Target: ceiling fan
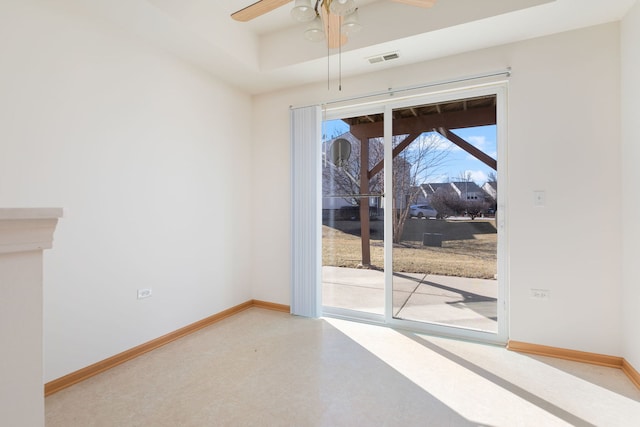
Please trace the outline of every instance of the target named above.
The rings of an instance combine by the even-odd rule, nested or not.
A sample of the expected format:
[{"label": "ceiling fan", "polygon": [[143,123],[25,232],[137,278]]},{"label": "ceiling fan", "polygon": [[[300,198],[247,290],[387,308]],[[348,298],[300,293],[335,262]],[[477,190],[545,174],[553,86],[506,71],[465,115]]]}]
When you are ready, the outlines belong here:
[{"label": "ceiling fan", "polygon": [[[357,7],[354,0],[295,0],[295,4],[291,14],[294,20],[309,23],[305,31],[305,38],[314,41],[321,40],[326,37],[329,48],[337,48],[346,43],[348,35],[357,31],[362,28],[357,19]],[[265,14],[294,0],[260,0],[230,15],[236,21],[246,22]],[[437,0],[391,0],[397,2],[419,7],[427,8],[433,6]]]}]

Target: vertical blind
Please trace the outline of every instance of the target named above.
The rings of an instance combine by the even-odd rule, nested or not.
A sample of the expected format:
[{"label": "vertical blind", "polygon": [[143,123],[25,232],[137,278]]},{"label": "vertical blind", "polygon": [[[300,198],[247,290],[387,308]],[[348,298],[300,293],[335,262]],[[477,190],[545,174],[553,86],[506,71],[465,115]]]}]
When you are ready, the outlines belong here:
[{"label": "vertical blind", "polygon": [[291,198],[292,214],[291,247],[292,251],[291,288],[291,314],[309,317],[318,317],[321,313],[321,286],[319,286],[321,271],[321,229],[318,225],[321,199],[321,182],[318,178],[321,164],[319,144],[321,140],[321,111],[319,106],[312,106],[291,109]]}]

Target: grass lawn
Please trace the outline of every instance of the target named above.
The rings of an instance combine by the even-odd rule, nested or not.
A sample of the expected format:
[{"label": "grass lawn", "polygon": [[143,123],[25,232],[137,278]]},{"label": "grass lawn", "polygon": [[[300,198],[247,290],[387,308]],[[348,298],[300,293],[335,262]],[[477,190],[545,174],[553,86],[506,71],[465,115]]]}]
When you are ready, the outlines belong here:
[{"label": "grass lawn", "polygon": [[[394,272],[434,274],[473,278],[494,279],[497,272],[497,235],[494,221],[480,220],[468,221],[427,220],[409,219],[406,224],[402,243],[394,244],[393,253]],[[351,222],[351,232],[345,232],[345,226],[331,227],[323,224],[323,265],[343,267],[357,267],[361,261],[361,238],[352,231],[360,225],[356,222]],[[382,222],[377,223],[378,230],[372,230],[371,249],[371,264],[376,268],[383,268],[383,243],[380,230]],[[436,232],[444,234],[442,247],[430,247],[421,245],[423,232]]]}]

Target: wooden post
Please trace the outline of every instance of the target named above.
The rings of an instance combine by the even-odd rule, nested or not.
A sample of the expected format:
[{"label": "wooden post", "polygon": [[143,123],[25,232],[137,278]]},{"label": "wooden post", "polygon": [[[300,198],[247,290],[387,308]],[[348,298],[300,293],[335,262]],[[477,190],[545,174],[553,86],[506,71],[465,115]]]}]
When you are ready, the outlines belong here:
[{"label": "wooden post", "polygon": [[[362,259],[361,265],[367,269],[371,264],[370,249],[370,232],[369,209],[369,196],[360,196],[360,213],[361,235]],[[361,156],[360,161],[360,195],[369,195],[369,176],[368,172],[369,164],[369,139],[364,137],[360,139],[360,152]]]}]

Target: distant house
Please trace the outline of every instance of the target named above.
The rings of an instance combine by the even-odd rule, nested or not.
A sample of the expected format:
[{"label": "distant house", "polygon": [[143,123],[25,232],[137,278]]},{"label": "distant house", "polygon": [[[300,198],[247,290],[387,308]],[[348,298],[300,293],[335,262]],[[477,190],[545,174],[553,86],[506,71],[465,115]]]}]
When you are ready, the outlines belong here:
[{"label": "distant house", "polygon": [[462,201],[485,201],[485,193],[476,183],[469,181],[465,181],[463,182],[454,182],[450,183]]},{"label": "distant house", "polygon": [[483,203],[489,213],[496,210],[497,184],[494,180],[486,183],[481,187],[473,182],[459,181],[461,182],[437,183],[431,183],[423,184],[416,188],[418,195],[414,204],[432,204],[434,193],[442,194],[443,192],[463,201],[468,202],[479,202]]},{"label": "distant house", "polygon": [[451,183],[432,183],[428,184],[424,184],[421,186],[426,197],[426,202],[428,202],[435,193],[438,192],[442,193],[443,192],[459,195],[454,186],[451,185]]},{"label": "distant house", "polygon": [[491,181],[486,183],[482,186],[482,190],[494,201],[498,200],[497,199],[497,182],[495,181]]}]

